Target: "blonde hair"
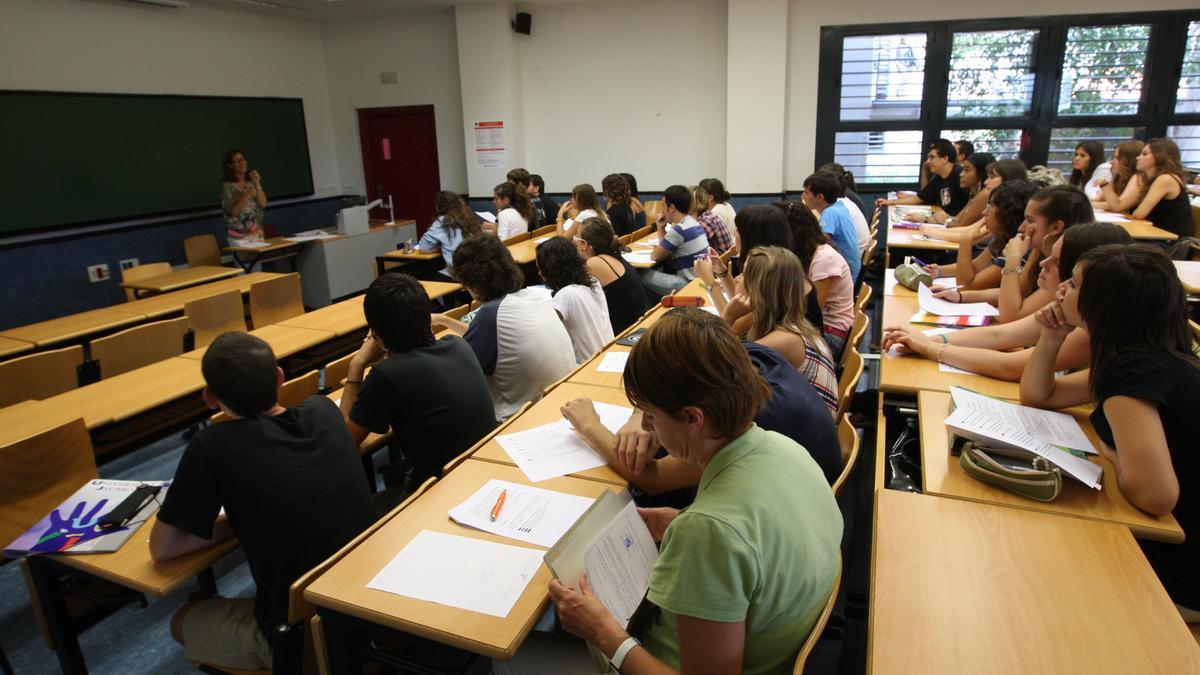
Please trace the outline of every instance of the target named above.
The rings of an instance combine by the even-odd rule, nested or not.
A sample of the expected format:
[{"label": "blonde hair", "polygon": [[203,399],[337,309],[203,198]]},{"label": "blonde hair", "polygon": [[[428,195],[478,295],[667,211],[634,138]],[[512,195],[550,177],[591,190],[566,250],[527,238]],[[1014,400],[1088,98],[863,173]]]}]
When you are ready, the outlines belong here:
[{"label": "blonde hair", "polygon": [[742,278],[753,309],[753,320],[748,333],[749,340],[757,340],[776,330],[783,330],[803,338],[807,344],[818,346],[823,338],[820,332],[805,318],[806,306],[806,273],[799,259],[792,251],[776,246],[757,246],[747,254]]},{"label": "blonde hair", "polygon": [[690,215],[697,216],[701,215],[708,210],[708,202],[710,198],[710,193],[703,187],[698,185],[689,187],[691,198]]}]

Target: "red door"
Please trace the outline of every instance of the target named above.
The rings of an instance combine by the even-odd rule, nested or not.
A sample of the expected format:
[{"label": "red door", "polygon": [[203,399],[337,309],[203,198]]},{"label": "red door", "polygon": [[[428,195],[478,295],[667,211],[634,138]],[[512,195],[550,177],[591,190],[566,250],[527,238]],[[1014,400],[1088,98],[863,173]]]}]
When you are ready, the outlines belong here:
[{"label": "red door", "polygon": [[[368,201],[393,196],[396,220],[411,219],[416,221],[419,234],[427,229],[435,216],[434,200],[440,184],[433,105],[357,109]],[[373,211],[372,217],[387,217],[387,209]]]}]

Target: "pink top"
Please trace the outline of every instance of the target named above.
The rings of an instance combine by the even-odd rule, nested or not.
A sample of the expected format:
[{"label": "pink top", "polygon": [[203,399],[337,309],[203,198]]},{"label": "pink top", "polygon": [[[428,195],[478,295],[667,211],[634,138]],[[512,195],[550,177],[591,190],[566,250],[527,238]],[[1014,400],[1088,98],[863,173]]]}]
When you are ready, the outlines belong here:
[{"label": "pink top", "polygon": [[848,331],[853,323],[854,313],[852,276],[849,268],[842,256],[829,244],[821,244],[815,252],[808,272],[813,283],[826,279],[834,279],[826,298],[823,316],[825,324],[840,331]]}]

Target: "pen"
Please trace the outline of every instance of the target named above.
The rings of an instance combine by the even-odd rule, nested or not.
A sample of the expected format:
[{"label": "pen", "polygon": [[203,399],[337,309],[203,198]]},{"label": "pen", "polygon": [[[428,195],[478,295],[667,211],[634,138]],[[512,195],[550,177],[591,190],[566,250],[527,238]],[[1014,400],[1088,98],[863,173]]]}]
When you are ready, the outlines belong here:
[{"label": "pen", "polygon": [[913,261],[926,268],[930,267],[930,265],[913,256],[912,259]]},{"label": "pen", "polygon": [[490,513],[490,521],[495,522],[500,515],[506,499],[507,490],[502,490],[497,499]]}]

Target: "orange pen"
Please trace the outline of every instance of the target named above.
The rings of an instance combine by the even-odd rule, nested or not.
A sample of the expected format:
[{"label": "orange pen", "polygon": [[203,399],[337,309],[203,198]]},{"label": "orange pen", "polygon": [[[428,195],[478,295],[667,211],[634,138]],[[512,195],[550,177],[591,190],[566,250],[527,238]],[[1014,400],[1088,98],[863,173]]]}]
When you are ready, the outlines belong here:
[{"label": "orange pen", "polygon": [[495,522],[500,515],[506,499],[507,492],[506,490],[502,490],[497,499],[490,513],[490,521]]}]

